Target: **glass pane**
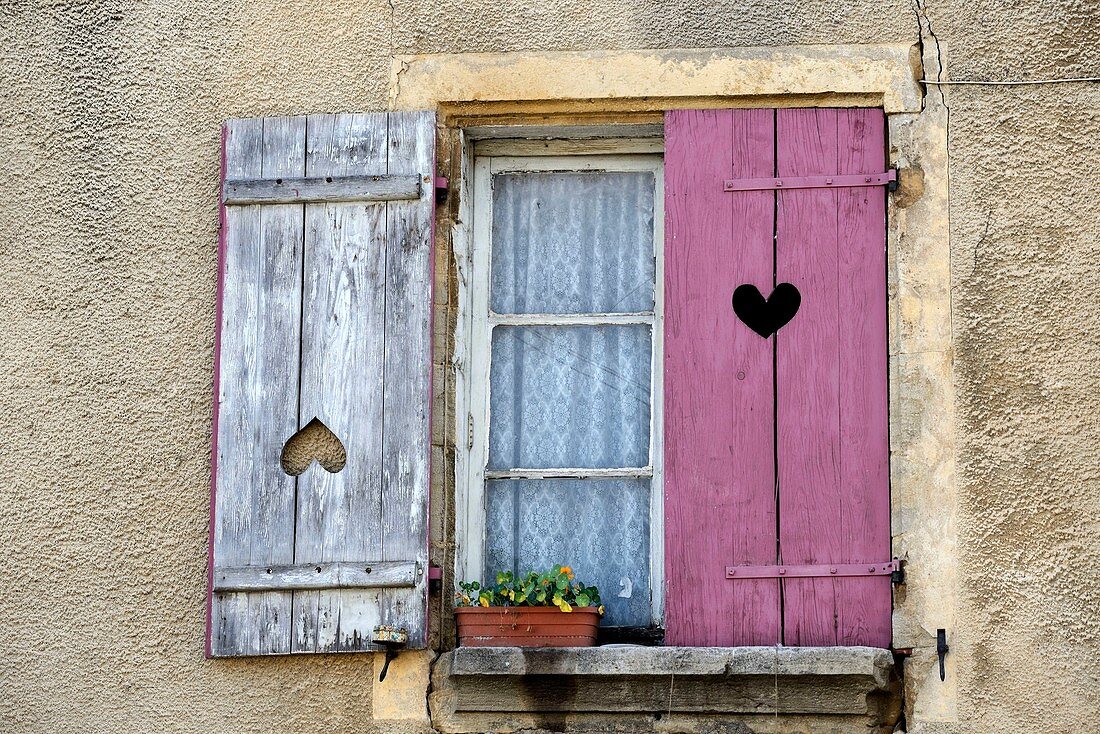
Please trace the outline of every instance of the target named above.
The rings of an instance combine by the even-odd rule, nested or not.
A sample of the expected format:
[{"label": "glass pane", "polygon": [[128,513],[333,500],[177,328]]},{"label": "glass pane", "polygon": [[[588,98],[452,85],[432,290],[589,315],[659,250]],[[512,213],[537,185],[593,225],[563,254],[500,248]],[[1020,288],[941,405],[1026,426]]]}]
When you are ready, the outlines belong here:
[{"label": "glass pane", "polygon": [[491,307],[496,313],[559,313],[636,312],[654,309],[654,250],[653,245],[654,177],[651,172],[602,172],[580,173],[540,172],[496,175],[493,180],[493,209]]},{"label": "glass pane", "polygon": [[651,328],[647,325],[600,326],[496,327],[493,332],[490,389],[489,469],[536,468],[603,468],[647,466],[649,456]]},{"label": "glass pane", "polygon": [[606,609],[603,625],[647,625],[651,622],[649,570],[649,479],[612,479],[496,480],[486,483],[487,526],[486,531],[485,579],[491,581],[500,570],[511,570],[517,574],[546,569],[558,564],[571,566],[582,583],[597,586]]}]

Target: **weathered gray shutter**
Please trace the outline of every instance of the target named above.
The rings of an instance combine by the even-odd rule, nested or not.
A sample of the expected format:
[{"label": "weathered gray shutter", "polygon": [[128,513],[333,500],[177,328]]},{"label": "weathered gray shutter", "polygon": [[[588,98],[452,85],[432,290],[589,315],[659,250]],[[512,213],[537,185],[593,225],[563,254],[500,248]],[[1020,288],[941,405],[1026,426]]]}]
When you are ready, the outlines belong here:
[{"label": "weathered gray shutter", "polygon": [[[215,435],[209,652],[216,656],[370,650],[373,628],[381,624],[407,629],[410,648],[424,648],[426,623],[431,271],[433,212],[434,113],[414,112],[230,120],[225,127],[218,384]],[[297,477],[286,473],[280,461],[287,440],[317,420],[342,443],[347,463],[334,474],[315,461]],[[295,442],[298,453],[310,450],[320,428],[315,424]]]}]

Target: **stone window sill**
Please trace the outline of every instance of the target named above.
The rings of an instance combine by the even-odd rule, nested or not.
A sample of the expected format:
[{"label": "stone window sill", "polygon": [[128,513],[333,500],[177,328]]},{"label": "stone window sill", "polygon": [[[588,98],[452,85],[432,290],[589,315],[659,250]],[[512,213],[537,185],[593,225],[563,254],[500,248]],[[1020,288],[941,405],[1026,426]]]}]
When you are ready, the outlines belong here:
[{"label": "stone window sill", "polygon": [[898,714],[898,687],[890,651],[866,647],[800,648],[780,647],[686,648],[613,645],[589,648],[532,649],[512,648],[459,648],[441,655],[433,668],[431,702],[433,725],[445,732],[506,732],[524,729],[579,730],[611,726],[622,731],[687,730],[743,726],[745,731],[757,731],[756,726],[783,726],[782,731],[878,732],[889,732]]}]

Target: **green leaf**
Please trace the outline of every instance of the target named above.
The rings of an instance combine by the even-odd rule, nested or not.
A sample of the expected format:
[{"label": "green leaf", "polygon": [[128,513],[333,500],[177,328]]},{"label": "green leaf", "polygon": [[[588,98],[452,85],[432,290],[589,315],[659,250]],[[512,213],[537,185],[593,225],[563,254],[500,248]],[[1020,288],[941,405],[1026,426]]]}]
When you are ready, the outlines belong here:
[{"label": "green leaf", "polygon": [[576,602],[578,606],[585,607],[589,606],[591,601],[589,597],[586,594],[582,593],[576,596]]}]

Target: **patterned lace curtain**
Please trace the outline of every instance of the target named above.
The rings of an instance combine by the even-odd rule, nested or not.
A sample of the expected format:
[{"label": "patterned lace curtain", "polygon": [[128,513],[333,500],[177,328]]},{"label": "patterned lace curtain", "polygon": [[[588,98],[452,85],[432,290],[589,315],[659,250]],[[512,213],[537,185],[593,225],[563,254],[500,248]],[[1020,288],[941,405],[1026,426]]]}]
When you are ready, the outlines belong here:
[{"label": "patterned lace curtain", "polygon": [[[616,469],[648,467],[650,452],[652,326],[645,324],[496,326],[491,338],[489,469]],[[654,180],[651,172],[540,172],[499,174],[493,178],[493,218],[490,304],[497,314],[583,314],[652,312],[654,305]],[[643,476],[603,478],[497,479],[486,481],[486,578],[503,569],[520,573],[559,564],[572,566],[581,580],[598,586],[607,608],[606,625],[642,625],[650,623],[650,478]]]}]

